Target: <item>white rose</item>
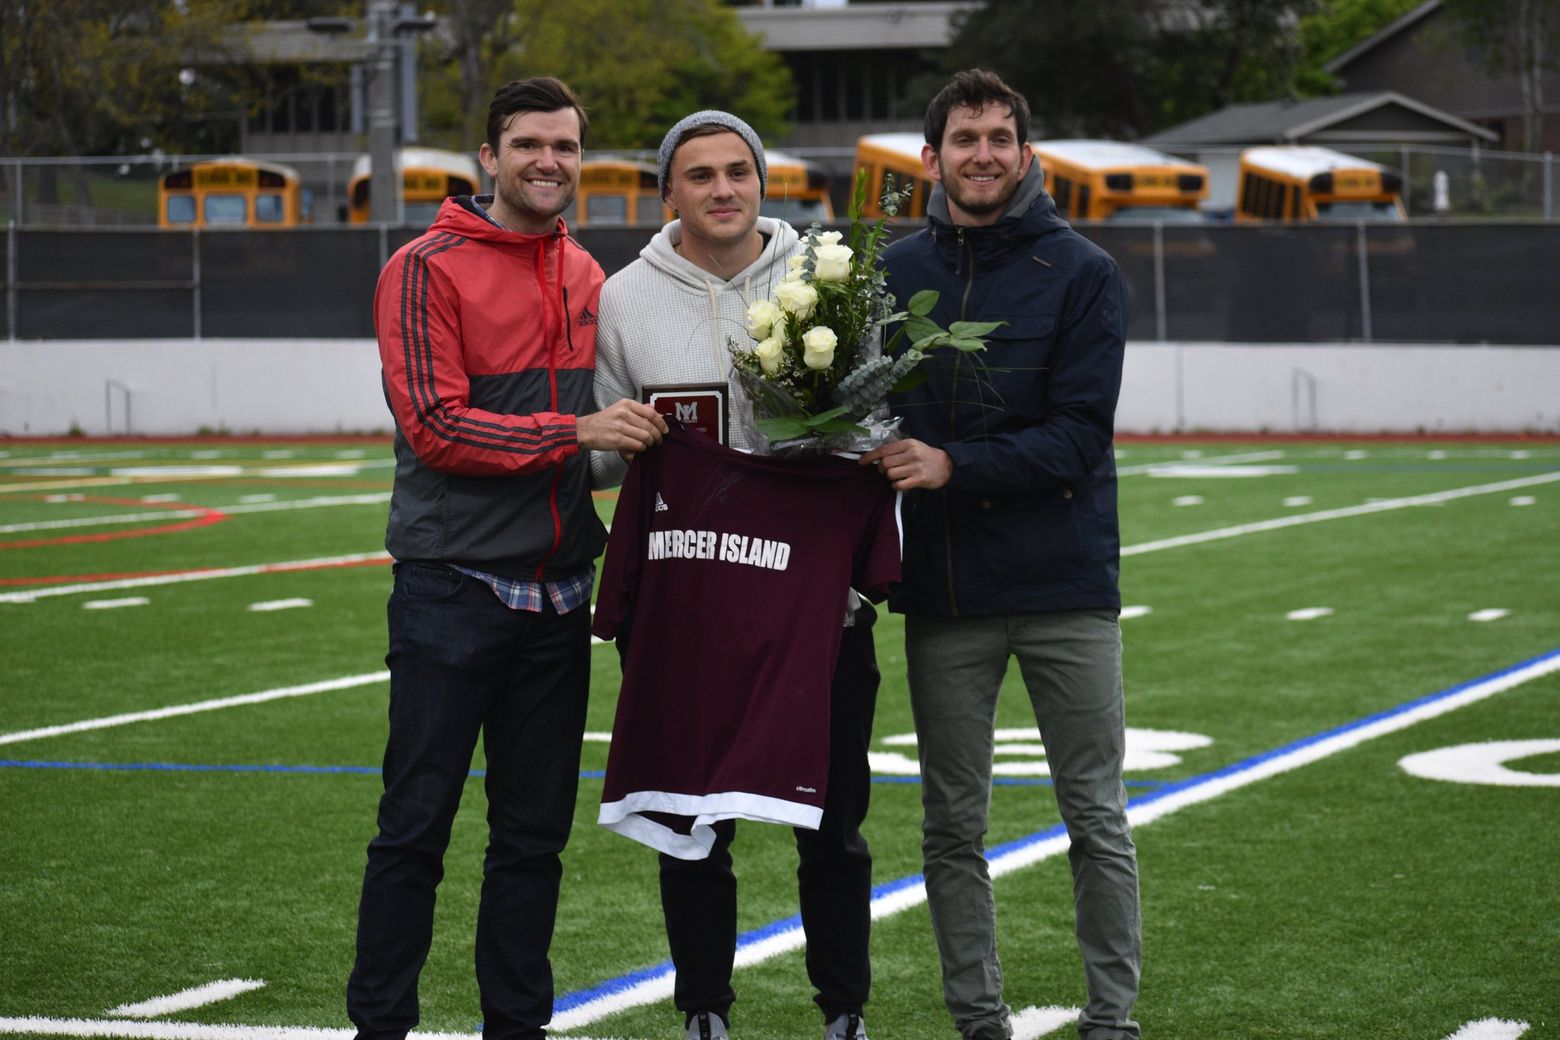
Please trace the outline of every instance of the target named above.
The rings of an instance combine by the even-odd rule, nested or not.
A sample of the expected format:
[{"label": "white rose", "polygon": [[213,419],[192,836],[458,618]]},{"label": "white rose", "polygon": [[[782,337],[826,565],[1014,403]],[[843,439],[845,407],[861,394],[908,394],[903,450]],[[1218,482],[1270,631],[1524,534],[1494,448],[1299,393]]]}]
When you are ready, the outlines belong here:
[{"label": "white rose", "polygon": [[773,326],[782,322],[784,317],[779,307],[771,300],[759,300],[751,304],[746,312],[745,325],[748,332],[754,339],[762,340],[770,336]]},{"label": "white rose", "polygon": [[820,245],[831,245],[839,243],[842,239],[842,233],[837,231],[824,231],[817,234],[817,240]]},{"label": "white rose", "polygon": [[802,338],[804,353],[803,361],[807,367],[816,370],[825,370],[833,364],[837,342],[836,334],[826,326],[816,326],[804,333]]},{"label": "white rose", "polygon": [[805,320],[811,317],[819,300],[817,290],[809,283],[799,280],[783,281],[776,287],[774,295],[775,301],[783,311],[799,320]]},{"label": "white rose", "polygon": [[769,337],[759,342],[753,349],[754,354],[758,357],[761,368],[766,375],[772,376],[778,372],[783,358],[783,345],[780,339],[773,337]]},{"label": "white rose", "polygon": [[814,252],[815,260],[814,279],[818,281],[831,282],[843,282],[849,278],[852,252],[848,247],[836,244],[820,245]]}]

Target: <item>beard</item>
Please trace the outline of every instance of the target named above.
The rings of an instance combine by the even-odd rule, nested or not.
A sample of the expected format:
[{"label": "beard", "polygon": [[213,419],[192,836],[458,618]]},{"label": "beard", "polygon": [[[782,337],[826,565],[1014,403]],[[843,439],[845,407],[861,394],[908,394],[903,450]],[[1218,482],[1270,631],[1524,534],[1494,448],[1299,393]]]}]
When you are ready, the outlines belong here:
[{"label": "beard", "polygon": [[563,213],[574,201],[577,193],[577,181],[571,184],[568,179],[559,176],[560,190],[555,193],[542,193],[531,189],[521,176],[495,182],[494,191],[506,208],[529,221],[543,222],[553,220]]}]

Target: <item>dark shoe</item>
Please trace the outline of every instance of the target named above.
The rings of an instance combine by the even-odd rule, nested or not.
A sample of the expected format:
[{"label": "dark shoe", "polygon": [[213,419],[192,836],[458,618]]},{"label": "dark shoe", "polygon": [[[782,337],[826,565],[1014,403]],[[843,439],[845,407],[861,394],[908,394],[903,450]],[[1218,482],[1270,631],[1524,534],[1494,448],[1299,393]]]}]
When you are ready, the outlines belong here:
[{"label": "dark shoe", "polygon": [[849,1012],[838,1016],[826,1024],[824,1040],[868,1040],[862,1016],[854,1012]]},{"label": "dark shoe", "polygon": [[720,1015],[713,1012],[697,1012],[688,1019],[685,1040],[729,1040],[727,1025]]}]

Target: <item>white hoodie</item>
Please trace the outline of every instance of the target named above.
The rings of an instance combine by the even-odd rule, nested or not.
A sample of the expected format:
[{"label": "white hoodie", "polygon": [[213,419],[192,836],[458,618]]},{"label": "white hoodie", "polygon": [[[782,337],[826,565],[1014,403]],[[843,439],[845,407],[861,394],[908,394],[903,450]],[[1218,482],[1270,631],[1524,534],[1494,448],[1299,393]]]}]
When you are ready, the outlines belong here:
[{"label": "white hoodie", "polygon": [[[759,216],[756,227],[766,241],[758,260],[726,281],[683,258],[673,249],[683,238],[678,219],[664,226],[641,251],[639,258],[606,280],[600,297],[596,349],[595,400],[601,409],[624,397],[638,401],[645,385],[726,382],[730,389],[730,446],[741,449],[750,448],[744,429],[751,405],[731,378],[731,351],[728,341],[746,349],[754,344],[744,325],[745,312],[752,300],[772,298],[774,288],[785,276],[789,257],[801,251],[799,233],[787,222]],[[620,484],[628,466],[616,453],[592,453],[593,486],[600,488]]]}]

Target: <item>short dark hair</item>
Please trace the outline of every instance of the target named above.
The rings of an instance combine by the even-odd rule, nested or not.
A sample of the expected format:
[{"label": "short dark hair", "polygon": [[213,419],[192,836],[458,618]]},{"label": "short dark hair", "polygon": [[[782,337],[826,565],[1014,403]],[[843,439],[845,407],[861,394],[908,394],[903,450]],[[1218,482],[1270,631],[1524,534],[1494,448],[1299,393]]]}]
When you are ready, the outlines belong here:
[{"label": "short dark hair", "polygon": [[571,89],[559,79],[549,76],[538,76],[509,82],[498,88],[490,104],[486,130],[486,142],[496,154],[499,150],[499,139],[506,124],[514,114],[533,111],[550,112],[572,107],[578,117],[580,128],[580,143],[583,147],[588,124],[586,112]]},{"label": "short dark hair", "polygon": [[967,106],[978,111],[990,104],[1002,104],[1010,108],[1019,143],[1028,141],[1030,126],[1030,110],[1028,102],[1022,94],[1007,85],[997,74],[977,68],[957,72],[950,81],[931,101],[926,114],[924,128],[925,140],[934,150],[939,150],[946,127],[949,112],[955,108]]}]

